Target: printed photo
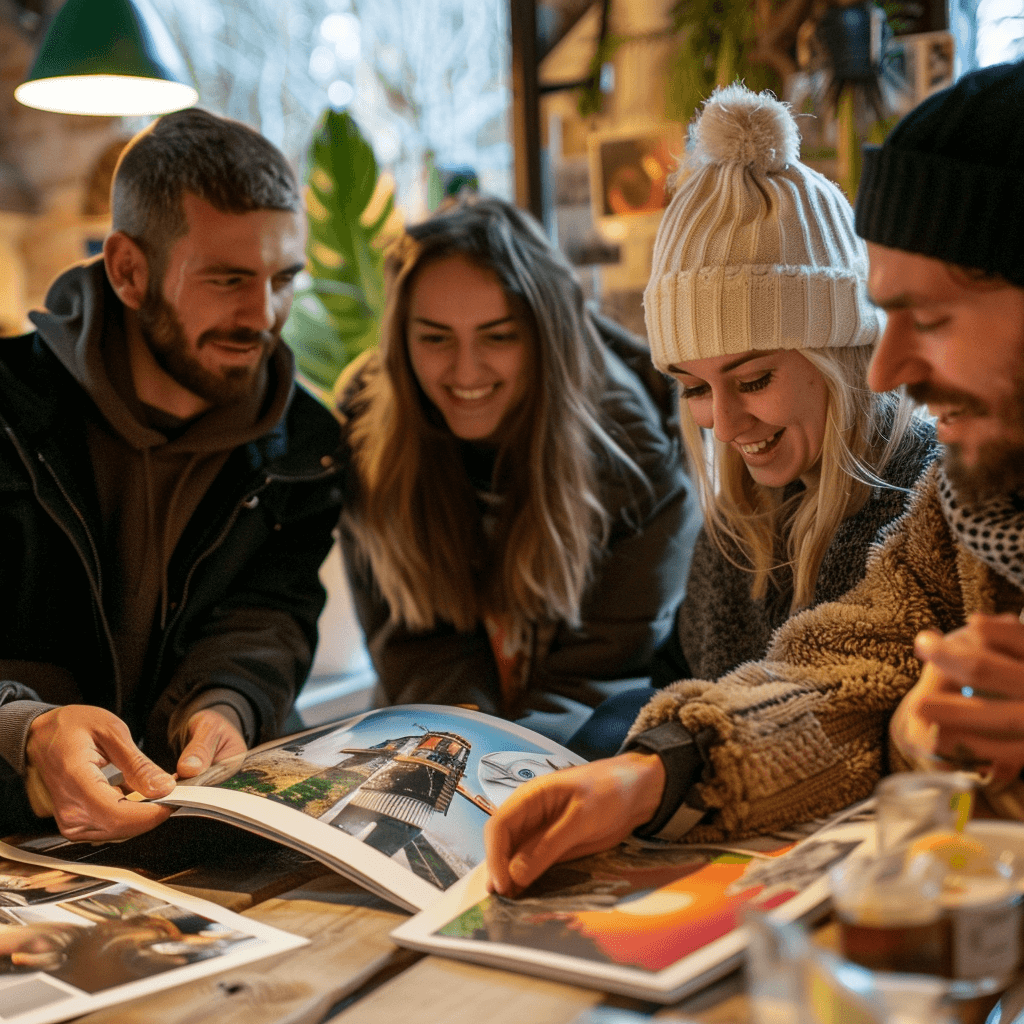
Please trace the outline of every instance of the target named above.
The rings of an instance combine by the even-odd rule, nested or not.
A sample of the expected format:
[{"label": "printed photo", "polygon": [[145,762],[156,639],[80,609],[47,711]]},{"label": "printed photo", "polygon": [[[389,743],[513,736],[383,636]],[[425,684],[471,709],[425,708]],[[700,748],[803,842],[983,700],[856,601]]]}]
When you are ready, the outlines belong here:
[{"label": "printed photo", "polygon": [[[75,1017],[124,998],[175,983],[160,977],[183,972],[180,980],[247,962],[261,955],[295,946],[303,941],[254,923],[252,932],[247,921],[211,905],[211,916],[167,899],[159,887],[149,891],[130,883],[86,876],[58,867],[7,858],[0,861],[0,870],[8,897],[24,897],[24,903],[9,902],[0,908],[0,1020],[14,1024],[50,1022]],[[36,889],[19,884],[30,879]],[[224,921],[215,920],[217,912],[224,914]],[[238,929],[225,921],[239,922]]]},{"label": "printed photo", "polygon": [[784,904],[859,844],[811,841],[794,855],[788,847],[769,857],[697,847],[649,847],[631,844],[553,867],[516,900],[490,895],[435,932],[438,936],[514,945],[573,956],[599,963],[621,965],[655,973],[735,930],[745,904],[767,911]]},{"label": "printed photo", "polygon": [[0,859],[0,906],[25,906],[51,902],[103,888],[107,883],[93,878],[58,869],[46,868],[32,864],[4,859]]}]

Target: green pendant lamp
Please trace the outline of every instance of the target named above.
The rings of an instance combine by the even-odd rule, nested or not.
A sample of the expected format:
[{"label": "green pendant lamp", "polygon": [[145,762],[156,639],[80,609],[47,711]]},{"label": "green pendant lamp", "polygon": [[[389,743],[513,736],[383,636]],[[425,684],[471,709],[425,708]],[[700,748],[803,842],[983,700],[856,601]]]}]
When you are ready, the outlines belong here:
[{"label": "green pendant lamp", "polygon": [[199,97],[184,62],[167,29],[148,0],[67,0],[50,25],[27,79],[15,91],[16,99],[29,107],[66,113],[117,116],[155,115],[194,105]]}]

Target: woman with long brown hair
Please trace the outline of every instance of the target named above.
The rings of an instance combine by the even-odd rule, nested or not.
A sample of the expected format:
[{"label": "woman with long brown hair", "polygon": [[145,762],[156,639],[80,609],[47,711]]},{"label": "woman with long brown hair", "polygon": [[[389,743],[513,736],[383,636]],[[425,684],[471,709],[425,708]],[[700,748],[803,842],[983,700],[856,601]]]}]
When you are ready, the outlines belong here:
[{"label": "woman with long brown hair", "polygon": [[348,372],[339,387],[339,407],[352,457],[352,488],[341,522],[344,555],[357,610],[378,677],[378,703],[468,703],[564,738],[622,680],[648,676],[654,649],[670,633],[683,588],[696,515],[681,461],[674,390],[651,366],[646,349],[617,325],[586,310],[577,275],[529,217],[501,200],[483,199],[462,204],[407,230],[388,256],[388,302],[379,348]]}]

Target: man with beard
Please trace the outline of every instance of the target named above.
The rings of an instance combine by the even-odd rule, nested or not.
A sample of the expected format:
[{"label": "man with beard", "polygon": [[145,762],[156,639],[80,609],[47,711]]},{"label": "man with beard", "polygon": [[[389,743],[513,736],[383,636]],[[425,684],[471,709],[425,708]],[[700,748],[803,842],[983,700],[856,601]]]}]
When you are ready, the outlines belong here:
[{"label": "man with beard", "polygon": [[[888,313],[888,327],[872,362],[869,383],[875,391],[901,386],[937,418],[937,434],[946,454],[927,493],[941,509],[948,533],[956,539],[957,566],[949,566],[948,600],[960,588],[967,620],[953,629],[927,628],[916,637],[915,652],[925,666],[920,679],[902,702],[890,726],[895,766],[976,768],[988,780],[988,801],[1007,815],[1024,819],[1024,611],[1024,287],[1024,213],[1021,130],[1017,122],[1024,98],[1024,64],[995,67],[968,77],[953,90],[918,107],[869,161],[858,205],[858,231],[867,239],[871,266],[869,287],[873,300]],[[905,174],[914,163],[921,169],[915,180]]]},{"label": "man with beard", "polygon": [[889,316],[868,376],[875,391],[905,386],[935,414],[946,455],[919,480],[906,515],[886,530],[861,583],[839,600],[798,614],[778,630],[764,660],[743,665],[718,681],[690,680],[674,683],[643,708],[619,756],[552,774],[521,787],[492,817],[485,833],[492,887],[506,896],[523,888],[552,863],[597,851],[631,832],[699,842],[765,832],[835,811],[870,794],[881,775],[894,768],[947,766],[981,768],[992,804],[1024,819],[1024,623],[1024,313],[1024,63],[977,71],[922,103],[894,129],[883,146],[867,149],[857,209],[857,231],[869,242],[871,297]]},{"label": "man with beard", "polygon": [[183,779],[277,734],[310,667],[324,594],[317,575],[339,513],[338,427],[332,416],[293,381],[294,362],[279,335],[291,305],[294,278],[305,264],[305,219],[295,175],[278,149],[244,125],[195,109],[167,115],[135,138],[120,158],[112,189],[112,230],[101,258],[69,269],[52,285],[34,333],[0,343],[0,810],[0,834],[30,827],[51,813],[66,837],[91,841],[132,836],[165,819],[166,808],[125,799],[102,772],[119,769],[127,787],[149,797],[164,795]]}]

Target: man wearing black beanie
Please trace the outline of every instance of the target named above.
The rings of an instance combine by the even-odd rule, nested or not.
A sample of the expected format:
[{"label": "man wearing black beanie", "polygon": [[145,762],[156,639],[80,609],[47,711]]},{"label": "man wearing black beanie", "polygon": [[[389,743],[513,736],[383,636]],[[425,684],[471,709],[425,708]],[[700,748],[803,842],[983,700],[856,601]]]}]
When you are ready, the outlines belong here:
[{"label": "man wearing black beanie", "polygon": [[980,562],[986,574],[980,596],[966,607],[967,620],[921,631],[914,649],[926,668],[894,717],[891,738],[911,763],[925,768],[945,763],[979,767],[991,778],[989,798],[1007,813],[1024,818],[1024,787],[1018,779],[1024,762],[1024,491],[1024,125],[1024,62],[983,68],[922,103],[895,128],[883,146],[867,150],[856,214],[857,231],[869,242],[871,298],[888,313],[888,326],[872,362],[868,382],[879,392],[902,385],[938,418],[937,432],[947,451],[930,484],[955,545],[957,564],[948,566],[950,591]]}]

